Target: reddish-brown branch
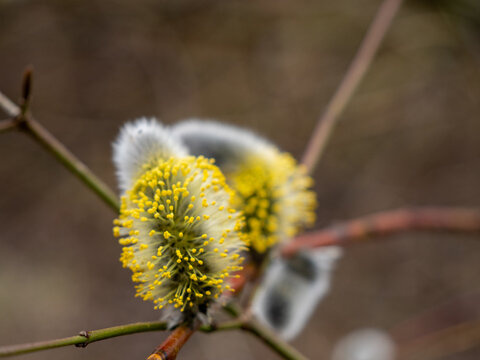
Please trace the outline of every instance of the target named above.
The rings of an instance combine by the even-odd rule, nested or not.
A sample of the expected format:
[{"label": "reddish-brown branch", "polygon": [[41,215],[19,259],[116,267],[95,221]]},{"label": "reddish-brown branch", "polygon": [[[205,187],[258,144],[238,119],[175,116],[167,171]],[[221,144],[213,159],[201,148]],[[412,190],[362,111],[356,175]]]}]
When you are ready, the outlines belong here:
[{"label": "reddish-brown branch", "polygon": [[332,245],[346,245],[367,238],[382,236],[398,232],[422,230],[429,231],[480,232],[480,209],[458,208],[425,207],[423,208],[410,208],[387,211],[378,213],[352,220],[339,223],[322,230],[301,236],[281,249],[282,256],[289,256],[301,249]]},{"label": "reddish-brown branch", "polygon": [[174,330],[172,332],[162,344],[157,347],[154,351],[146,360],[172,360],[176,359],[178,353],[182,347],[187,341],[193,333],[194,329],[189,326],[184,325],[178,327]]},{"label": "reddish-brown branch", "polygon": [[241,292],[247,283],[255,277],[258,271],[258,270],[254,264],[250,262],[248,262],[243,265],[243,269],[237,272],[234,277],[230,280],[230,286],[235,291],[225,295],[231,296],[235,296]]}]

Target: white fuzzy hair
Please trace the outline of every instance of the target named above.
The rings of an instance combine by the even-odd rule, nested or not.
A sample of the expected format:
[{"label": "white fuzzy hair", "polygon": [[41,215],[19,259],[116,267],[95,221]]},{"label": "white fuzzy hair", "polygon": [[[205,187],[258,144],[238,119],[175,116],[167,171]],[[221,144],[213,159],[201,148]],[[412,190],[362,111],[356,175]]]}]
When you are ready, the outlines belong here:
[{"label": "white fuzzy hair", "polygon": [[192,155],[203,155],[209,158],[215,158],[217,165],[229,172],[229,166],[233,167],[247,155],[252,153],[267,156],[271,153],[271,150],[277,148],[273,144],[266,140],[247,130],[234,126],[224,124],[210,120],[195,119],[193,118],[181,122],[172,127],[173,134],[179,138],[188,149]]},{"label": "white fuzzy hair", "polygon": [[255,295],[252,307],[253,312],[259,320],[277,332],[286,340],[290,340],[299,334],[306,324],[314,311],[319,301],[325,297],[329,290],[332,273],[335,263],[342,253],[341,248],[333,246],[312,250],[307,253],[299,253],[288,259],[277,258],[273,259],[267,270],[262,283]]},{"label": "white fuzzy hair", "polygon": [[122,127],[118,136],[113,145],[113,159],[116,169],[120,190],[123,192],[132,187],[137,177],[142,170],[143,166],[156,159],[167,159],[173,156],[178,157],[182,157],[188,154],[186,148],[182,145],[180,140],[173,135],[170,130],[161,124],[154,118],[140,118],[132,122],[127,123]]},{"label": "white fuzzy hair", "polygon": [[335,346],[332,357],[332,360],[394,360],[395,358],[396,347],[394,342],[388,334],[383,331],[371,328],[359,329],[349,334],[340,340]]}]

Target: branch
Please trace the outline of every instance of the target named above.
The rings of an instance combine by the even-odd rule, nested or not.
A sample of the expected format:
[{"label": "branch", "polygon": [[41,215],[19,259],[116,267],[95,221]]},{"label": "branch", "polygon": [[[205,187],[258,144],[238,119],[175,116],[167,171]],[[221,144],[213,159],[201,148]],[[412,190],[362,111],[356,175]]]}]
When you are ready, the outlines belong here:
[{"label": "branch", "polygon": [[480,291],[474,291],[451,298],[437,306],[428,309],[396,325],[390,330],[390,334],[396,344],[401,359],[420,359],[424,360],[442,358],[480,345],[480,309],[478,305],[480,301]]},{"label": "branch", "polygon": [[327,106],[324,112],[318,121],[303,157],[302,161],[311,174],[321,157],[335,125],[338,121],[338,119],[367,71],[374,57],[403,0],[384,0],[369,28],[354,58],[336,91]]},{"label": "branch", "polygon": [[[164,322],[140,322],[96,330],[79,332],[79,335],[58,339],[39,342],[7,346],[0,347],[0,357],[6,357],[73,345],[80,347],[85,347],[91,343],[104,340],[115,337],[144,332],[149,332],[166,330],[168,325]],[[209,325],[200,327],[199,331],[210,333],[219,331],[238,330],[242,330],[247,331],[260,339],[273,350],[284,358],[294,360],[302,360],[306,359],[303,355],[299,354],[295,349],[262,326],[252,321],[235,320],[216,325]],[[181,339],[177,344],[182,342],[182,346],[190,336],[192,331],[180,330],[174,330]],[[152,359],[164,359],[161,357],[148,357]],[[165,359],[175,359],[171,357]]]},{"label": "branch", "polygon": [[279,355],[285,359],[294,360],[307,360],[307,358],[300,353],[294,348],[262,325],[257,322],[251,320],[242,324],[242,329],[261,339],[264,343]]},{"label": "branch", "polygon": [[307,360],[307,358],[301,354],[294,348],[270,330],[252,319],[244,319],[235,321],[227,322],[217,327],[203,327],[199,329],[204,332],[210,332],[224,330],[242,330],[248,332],[261,340],[266,345],[284,359],[295,360]]},{"label": "branch", "polygon": [[346,245],[372,237],[382,236],[398,232],[415,231],[480,232],[480,209],[461,208],[421,207],[419,208],[410,208],[387,211],[378,213],[348,221],[342,222],[322,230],[302,236],[284,246],[281,250],[282,255],[289,256],[301,249],[332,245]]},{"label": "branch", "polygon": [[0,108],[2,108],[7,115],[11,117],[16,117],[19,113],[19,109],[17,105],[8,98],[2,93],[0,91]]},{"label": "branch", "polygon": [[195,330],[191,327],[186,325],[182,325],[173,330],[164,342],[156,348],[152,354],[146,360],[175,360],[179,351],[188,340]]},{"label": "branch", "polygon": [[[4,120],[1,120],[0,123],[0,133],[1,133],[16,129],[17,127],[17,126],[16,122],[12,119],[8,119]],[[1,96],[1,92],[0,94]]]},{"label": "branch", "polygon": [[20,108],[0,92],[0,108],[13,118],[7,122],[0,123],[0,132],[8,130],[16,127],[24,131],[40,144],[71,172],[81,180],[86,186],[92,190],[108,205],[117,212],[119,211],[119,206],[117,198],[113,191],[101,180],[91,172],[89,168],[85,165],[28,113],[28,109],[31,92],[31,70],[27,69],[25,73],[22,88],[22,103]]},{"label": "branch", "polygon": [[102,329],[90,331],[82,331],[78,335],[65,338],[25,344],[0,347],[0,357],[4,357],[18,355],[43,350],[72,345],[79,347],[85,347],[91,343],[115,337],[137,333],[163,330],[167,330],[167,324],[164,322],[139,322],[137,323],[123,325]]},{"label": "branch", "polygon": [[[96,330],[88,331],[81,331],[79,335],[63,338],[38,342],[15,345],[5,346],[0,346],[0,357],[5,357],[18,355],[33,352],[74,345],[78,347],[85,347],[89,344],[98,341],[104,340],[115,337],[144,332],[149,332],[167,330],[167,323],[163,322],[138,322],[134,323]],[[207,333],[218,331],[237,329],[241,328],[242,322],[238,321],[231,321],[215,326],[203,326],[198,329],[201,331]]]},{"label": "branch", "polygon": [[398,359],[419,360],[438,359],[480,346],[480,318],[455,325],[429,334],[398,348]]},{"label": "branch", "polygon": [[111,189],[101,180],[84,164],[74,155],[59,141],[32,117],[26,115],[22,128],[35,140],[39,143],[61,163],[73,174],[78,178],[89,188],[95,193],[108,205],[115,211],[119,213],[119,205],[117,197]]}]

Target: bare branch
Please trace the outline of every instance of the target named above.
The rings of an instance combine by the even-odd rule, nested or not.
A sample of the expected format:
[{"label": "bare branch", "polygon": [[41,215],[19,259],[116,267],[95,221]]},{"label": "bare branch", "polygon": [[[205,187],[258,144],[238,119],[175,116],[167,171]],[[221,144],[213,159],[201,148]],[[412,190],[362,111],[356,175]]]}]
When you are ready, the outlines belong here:
[{"label": "bare branch", "polygon": [[401,5],[402,0],[385,0],[380,7],[363,40],[354,58],[340,84],[317,123],[316,127],[305,151],[302,161],[311,174],[322,155],[333,129],[340,116],[369,67],[384,37]]},{"label": "bare branch", "polygon": [[0,133],[4,131],[10,130],[16,127],[24,131],[39,143],[69,170],[100,197],[105,202],[118,213],[119,207],[117,198],[114,192],[60,142],[28,113],[28,109],[31,95],[32,77],[31,69],[27,69],[23,77],[22,90],[22,103],[21,107],[16,106],[13,102],[0,92],[0,108],[13,118],[4,122],[0,123]]},{"label": "bare branch", "polygon": [[398,353],[398,358],[402,360],[424,360],[445,358],[450,355],[471,349],[480,345],[480,320],[476,319],[465,322],[428,334],[400,347]]},{"label": "bare branch", "polygon": [[9,116],[13,118],[17,116],[20,112],[18,106],[8,98],[2,93],[0,91],[0,108],[4,110],[5,113]]},{"label": "bare branch", "polygon": [[421,207],[419,208],[410,208],[387,211],[340,223],[319,231],[304,235],[285,245],[281,250],[282,255],[289,256],[301,249],[332,245],[346,245],[366,239],[399,232],[412,231],[439,231],[462,232],[480,232],[480,209],[462,208]]},{"label": "bare branch", "polygon": [[16,129],[17,127],[15,120],[11,119],[7,119],[5,120],[1,120],[0,123],[0,133],[1,133]]},{"label": "bare branch", "polygon": [[92,190],[108,205],[117,212],[119,211],[118,199],[112,190],[101,180],[82,162],[74,155],[58,140],[46,129],[31,116],[26,115],[24,124],[22,128],[35,140],[39,143],[61,163],[72,173],[83,182],[86,186]]},{"label": "bare branch", "polygon": [[83,331],[79,333],[79,335],[58,339],[32,343],[0,347],[0,357],[6,357],[44,350],[72,345],[79,347],[84,347],[91,343],[115,337],[143,332],[166,330],[167,324],[163,322],[141,322],[131,324],[123,325],[102,329],[90,331]]},{"label": "bare branch", "polygon": [[[167,329],[167,324],[163,322],[140,322],[96,330],[79,332],[79,335],[64,338],[25,344],[6,346],[0,347],[0,357],[7,357],[44,350],[74,345],[78,347],[85,347],[91,343],[104,340],[115,337],[144,332],[161,331]],[[236,330],[244,330],[249,332],[260,339],[274,351],[285,359],[298,360],[307,359],[288,344],[267,329],[255,322],[242,320],[235,320],[215,326],[211,325],[199,327],[199,331],[210,333],[219,331]],[[156,357],[149,356],[149,359],[174,359],[181,346],[186,342],[193,332],[193,330],[185,327],[180,327],[172,332],[177,339],[173,340],[173,337],[169,337],[165,343],[160,346],[170,357],[162,357],[163,352],[159,352]],[[175,357],[171,355],[175,352]]]},{"label": "bare branch", "polygon": [[306,360],[307,358],[300,353],[294,348],[262,325],[257,322],[251,320],[246,322],[242,325],[242,329],[261,339],[264,343],[279,355],[285,359],[294,360]]}]

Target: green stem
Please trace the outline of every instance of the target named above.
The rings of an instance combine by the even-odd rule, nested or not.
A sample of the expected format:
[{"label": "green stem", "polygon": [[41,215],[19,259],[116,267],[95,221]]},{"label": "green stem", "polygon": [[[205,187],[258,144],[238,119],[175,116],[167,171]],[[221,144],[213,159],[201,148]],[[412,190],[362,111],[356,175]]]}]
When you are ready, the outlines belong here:
[{"label": "green stem", "polygon": [[[31,343],[7,346],[0,347],[0,357],[7,357],[56,348],[74,345],[78,347],[84,347],[91,343],[115,337],[137,333],[159,331],[168,329],[166,322],[139,322],[137,323],[127,324],[103,329],[88,331],[83,331],[78,335],[57,339]],[[243,330],[249,332],[260,339],[274,351],[284,358],[294,360],[302,360],[307,359],[287,343],[280,339],[274,334],[256,322],[250,321],[233,320],[217,325],[208,325],[200,327],[199,331],[210,333],[219,331],[238,330]]]},{"label": "green stem", "polygon": [[6,357],[55,348],[73,345],[84,347],[89,344],[98,341],[111,338],[135,333],[166,330],[168,325],[164,322],[139,322],[137,323],[123,325],[102,329],[82,332],[78,335],[64,338],[39,342],[16,345],[0,347],[0,357]]},{"label": "green stem", "polygon": [[232,303],[229,303],[224,306],[223,305],[223,310],[230,315],[235,318],[240,316],[241,312],[241,310],[236,304]]},{"label": "green stem", "polygon": [[0,130],[8,130],[15,126],[24,131],[39,143],[60,162],[72,173],[99,196],[104,202],[117,212],[119,211],[119,205],[118,200],[114,192],[101,180],[91,172],[91,170],[76,157],[59,141],[31,116],[26,111],[26,107],[23,111],[9,99],[0,92],[0,107],[9,115],[13,118],[10,123],[1,123]]},{"label": "green stem", "polygon": [[311,174],[322,155],[333,130],[340,116],[371,64],[374,57],[403,0],[384,0],[369,28],[355,56],[336,91],[329,102],[324,112],[318,121],[304,154],[302,161]]}]

